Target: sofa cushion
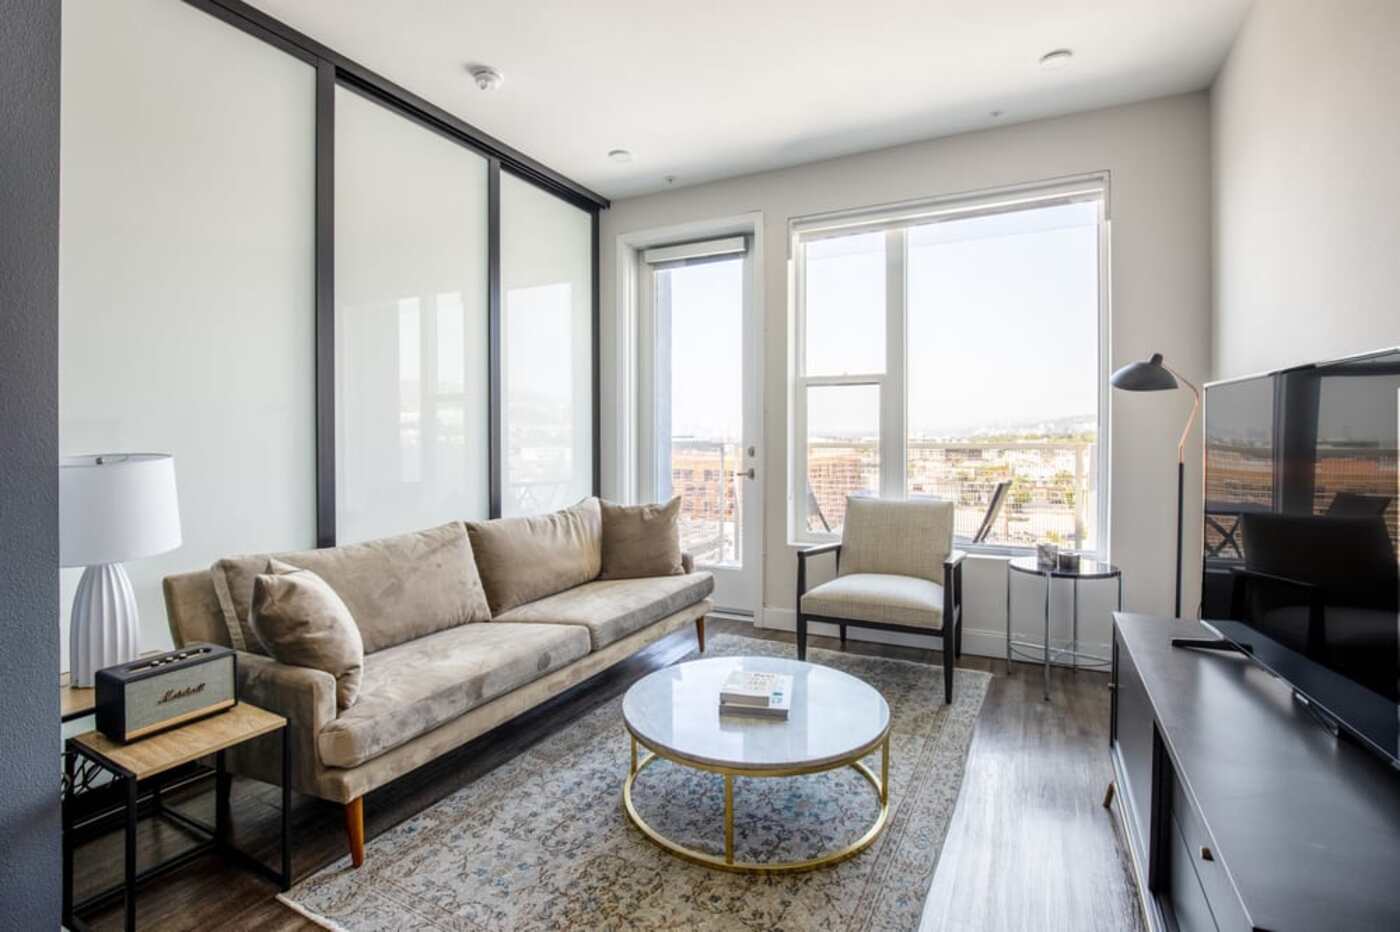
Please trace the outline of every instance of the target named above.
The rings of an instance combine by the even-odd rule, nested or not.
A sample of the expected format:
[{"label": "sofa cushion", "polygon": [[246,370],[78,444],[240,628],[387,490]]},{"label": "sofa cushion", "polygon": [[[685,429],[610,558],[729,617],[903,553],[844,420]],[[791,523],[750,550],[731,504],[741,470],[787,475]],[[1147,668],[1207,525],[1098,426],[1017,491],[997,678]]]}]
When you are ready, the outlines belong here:
[{"label": "sofa cushion", "polygon": [[549,514],[507,518],[468,523],[467,527],[492,613],[499,614],[517,606],[564,590],[596,578],[600,572],[602,528],[598,498],[588,498],[568,508]]},{"label": "sofa cushion", "polygon": [[250,625],[254,578],[263,571],[271,558],[319,575],[347,605],[361,634],[366,654],[381,650],[451,627],[490,618],[490,612],[464,524],[453,522],[433,529],[360,543],[309,551],[228,557],[215,563],[211,570],[234,648],[267,654]]},{"label": "sofa cushion", "polygon": [[364,653],[361,635],[347,606],[327,583],[314,573],[271,559],[264,573],[256,577],[252,608],[252,626],[260,642],[270,655],[283,664],[322,670],[337,678],[337,708],[344,709],[355,703],[362,676]]},{"label": "sofa cushion", "polygon": [[597,650],[707,597],[714,590],[713,578],[708,571],[683,575],[621,580],[596,580],[519,607],[499,615],[497,621],[575,625],[587,629],[593,650]]},{"label": "sofa cushion", "polygon": [[809,591],[801,599],[801,610],[807,614],[936,629],[942,627],[943,587],[926,579],[910,576],[867,573],[840,576]]},{"label": "sofa cushion", "polygon": [[589,639],[581,628],[565,625],[499,624],[459,626],[367,656],[358,701],[322,729],[316,740],[321,762],[330,767],[354,767],[456,718],[477,707],[589,654]]},{"label": "sofa cushion", "polygon": [[601,502],[603,532],[601,578],[616,579],[679,575],[683,573],[678,525],[681,497],[676,495],[668,503],[627,506]]}]

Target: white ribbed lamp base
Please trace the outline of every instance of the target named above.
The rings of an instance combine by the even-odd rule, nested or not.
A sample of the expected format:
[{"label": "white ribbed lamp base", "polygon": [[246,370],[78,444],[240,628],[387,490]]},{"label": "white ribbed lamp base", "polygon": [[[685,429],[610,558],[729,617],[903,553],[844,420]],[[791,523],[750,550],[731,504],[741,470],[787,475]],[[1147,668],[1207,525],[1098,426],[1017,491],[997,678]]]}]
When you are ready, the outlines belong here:
[{"label": "white ribbed lamp base", "polygon": [[74,686],[92,687],[96,670],[135,659],[139,652],[139,625],[138,610],[133,588],[121,563],[111,563],[86,567],[75,593],[70,620],[70,681]]}]

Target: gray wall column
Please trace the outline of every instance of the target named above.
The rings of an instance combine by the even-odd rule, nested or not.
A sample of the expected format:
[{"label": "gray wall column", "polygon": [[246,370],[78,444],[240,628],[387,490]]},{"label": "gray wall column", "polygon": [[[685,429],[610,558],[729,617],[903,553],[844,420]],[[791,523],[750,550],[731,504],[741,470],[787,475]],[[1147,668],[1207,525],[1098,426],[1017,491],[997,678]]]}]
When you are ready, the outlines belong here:
[{"label": "gray wall column", "polygon": [[60,730],[57,685],[59,667],[58,594],[57,383],[59,238],[60,4],[54,0],[0,0],[0,163],[0,411],[0,676],[0,918],[0,927],[20,929],[56,929],[60,920]]}]

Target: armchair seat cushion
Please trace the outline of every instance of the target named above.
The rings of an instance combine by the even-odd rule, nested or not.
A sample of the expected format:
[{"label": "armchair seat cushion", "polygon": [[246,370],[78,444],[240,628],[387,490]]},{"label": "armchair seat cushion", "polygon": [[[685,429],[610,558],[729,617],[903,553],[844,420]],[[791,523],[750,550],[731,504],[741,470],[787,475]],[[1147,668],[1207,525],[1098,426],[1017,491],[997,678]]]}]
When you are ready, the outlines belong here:
[{"label": "armchair seat cushion", "polygon": [[438,727],[495,698],[512,691],[589,654],[590,642],[586,628],[568,625],[490,623],[459,626],[367,655],[357,702],[323,727],[316,740],[321,763],[333,767],[355,767]]},{"label": "armchair seat cushion", "polygon": [[599,650],[657,621],[704,599],[714,590],[713,578],[709,572],[691,572],[683,575],[593,581],[513,609],[498,616],[498,622],[538,623],[575,625],[588,632],[593,650]]},{"label": "armchair seat cushion", "polygon": [[944,591],[941,585],[919,577],[876,573],[853,573],[840,576],[809,591],[802,597],[801,609],[805,614],[939,630],[942,626]]}]

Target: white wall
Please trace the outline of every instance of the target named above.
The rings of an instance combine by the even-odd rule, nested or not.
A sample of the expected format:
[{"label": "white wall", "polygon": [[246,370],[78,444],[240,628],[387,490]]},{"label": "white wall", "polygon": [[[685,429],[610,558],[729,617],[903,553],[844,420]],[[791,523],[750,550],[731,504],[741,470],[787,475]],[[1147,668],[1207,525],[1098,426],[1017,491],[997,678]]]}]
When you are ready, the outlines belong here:
[{"label": "white wall", "polygon": [[[1192,381],[1205,376],[1209,365],[1210,245],[1209,107],[1202,93],[945,138],[616,202],[602,217],[601,243],[604,494],[618,495],[617,350],[619,237],[630,232],[761,211],[767,247],[761,279],[765,312],[765,413],[761,463],[765,500],[764,616],[768,624],[792,624],[796,559],[787,538],[787,223],[793,216],[928,197],[1103,170],[1112,173],[1111,363],[1114,367],[1157,350]],[[1175,444],[1190,405],[1189,395],[1182,392],[1165,395],[1118,395],[1111,400],[1111,558],[1124,568],[1126,606],[1132,610],[1169,613],[1172,607]],[[977,560],[968,566],[965,648],[999,654],[1005,621],[1005,570],[1001,561]],[[1085,585],[1081,639],[1101,645],[1108,640],[1109,587]],[[1038,630],[1043,594],[1017,588],[1017,625]],[[1199,516],[1199,445],[1197,436],[1188,455],[1186,515]],[[1187,549],[1187,606],[1197,602],[1199,547]],[[1187,540],[1200,541],[1198,518],[1187,522]]]},{"label": "white wall", "polygon": [[1214,176],[1215,264],[1214,377],[1223,378],[1400,343],[1400,83],[1400,4],[1392,0],[1260,0],[1253,8],[1211,93]]}]

